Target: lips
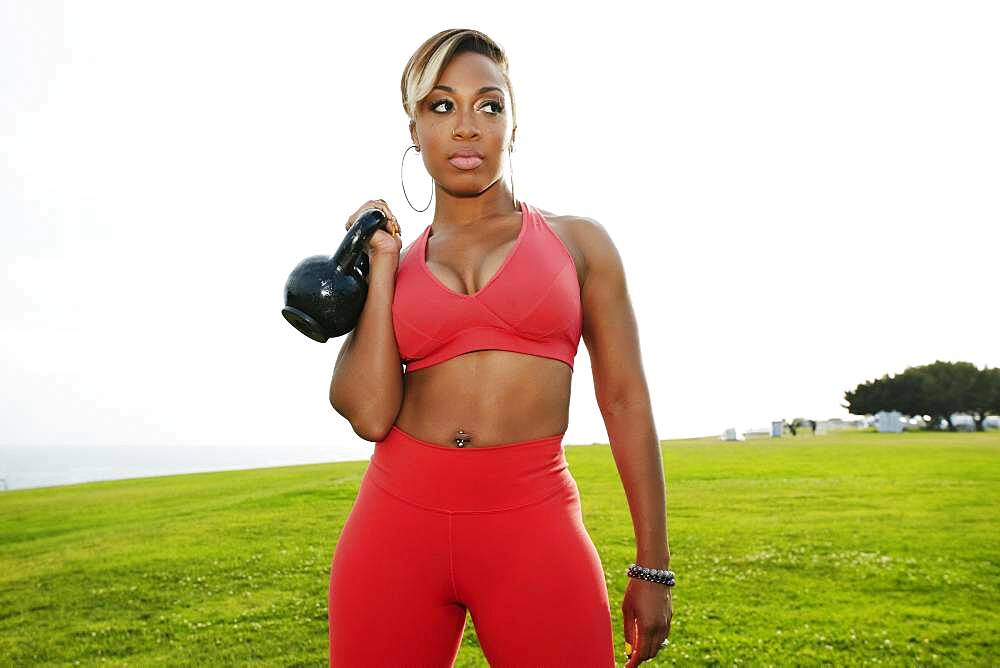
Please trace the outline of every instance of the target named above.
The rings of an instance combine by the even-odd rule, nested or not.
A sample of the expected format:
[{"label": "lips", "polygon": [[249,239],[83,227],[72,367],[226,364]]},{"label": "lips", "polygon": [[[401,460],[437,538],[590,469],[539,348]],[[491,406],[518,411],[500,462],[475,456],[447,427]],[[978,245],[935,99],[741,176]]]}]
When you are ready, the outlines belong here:
[{"label": "lips", "polygon": [[482,164],[484,156],[480,152],[470,149],[461,149],[449,155],[449,162],[458,169],[465,170],[471,170],[476,168]]},{"label": "lips", "polygon": [[461,170],[471,170],[476,168],[482,164],[483,159],[474,155],[461,156],[463,155],[457,155],[449,158],[449,163]]}]

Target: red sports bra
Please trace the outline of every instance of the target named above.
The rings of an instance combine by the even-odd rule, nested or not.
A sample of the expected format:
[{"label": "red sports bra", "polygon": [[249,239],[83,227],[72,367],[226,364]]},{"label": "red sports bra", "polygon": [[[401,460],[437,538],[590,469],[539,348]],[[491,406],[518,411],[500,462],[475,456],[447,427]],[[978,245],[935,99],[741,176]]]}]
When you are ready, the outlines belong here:
[{"label": "red sports bra", "polygon": [[572,369],[582,333],[582,313],[580,288],[573,258],[566,247],[537,210],[521,200],[522,224],[516,242],[497,272],[478,292],[468,295],[454,291],[443,284],[426,266],[426,247],[431,227],[430,223],[404,256],[397,269],[392,311],[393,327],[401,359],[408,372],[431,366],[471,351],[489,349],[512,351],[561,360]]}]

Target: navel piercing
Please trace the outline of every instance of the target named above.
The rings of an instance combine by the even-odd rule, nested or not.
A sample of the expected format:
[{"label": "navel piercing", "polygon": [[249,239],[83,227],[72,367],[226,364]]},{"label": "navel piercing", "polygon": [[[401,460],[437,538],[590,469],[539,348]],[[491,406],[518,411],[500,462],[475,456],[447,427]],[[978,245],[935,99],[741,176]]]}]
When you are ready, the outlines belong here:
[{"label": "navel piercing", "polygon": [[465,447],[467,441],[471,441],[472,437],[468,435],[461,429],[457,431],[458,437],[454,439],[459,448]]}]

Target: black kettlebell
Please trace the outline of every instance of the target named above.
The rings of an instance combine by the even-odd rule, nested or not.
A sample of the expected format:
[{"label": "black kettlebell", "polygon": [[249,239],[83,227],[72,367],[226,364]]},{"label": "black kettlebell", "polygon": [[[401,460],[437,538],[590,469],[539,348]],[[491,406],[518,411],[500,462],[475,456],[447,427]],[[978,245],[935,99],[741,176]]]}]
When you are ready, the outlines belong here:
[{"label": "black kettlebell", "polygon": [[387,229],[387,220],[384,212],[376,208],[364,210],[351,227],[333,256],[319,255],[310,256],[299,263],[289,276],[285,285],[285,306],[281,313],[287,321],[306,336],[321,343],[348,333],[356,327],[367,297],[369,268],[368,243],[377,229]]}]

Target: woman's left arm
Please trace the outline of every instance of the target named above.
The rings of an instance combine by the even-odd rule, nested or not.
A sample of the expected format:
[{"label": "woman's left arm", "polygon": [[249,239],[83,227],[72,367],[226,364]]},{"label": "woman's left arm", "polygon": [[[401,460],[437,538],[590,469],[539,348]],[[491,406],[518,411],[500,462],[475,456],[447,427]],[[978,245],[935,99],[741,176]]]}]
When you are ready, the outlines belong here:
[{"label": "woman's left arm", "polygon": [[[591,359],[596,398],[605,422],[613,455],[627,498],[636,540],[635,563],[657,569],[669,569],[670,557],[667,532],[666,493],[661,452],[655,428],[648,387],[642,366],[636,319],[628,292],[623,264],[615,245],[604,227],[594,219],[580,218],[573,235],[585,259],[585,275],[581,290],[583,309],[583,337]],[[640,662],[655,655],[660,641],[668,635],[672,613],[668,588],[659,583],[635,579],[629,583],[629,594],[634,585],[641,594],[642,604],[627,593],[623,606],[626,640],[632,644]],[[629,627],[636,623],[641,627],[635,636]],[[629,620],[633,614],[646,615],[646,619]]]}]

